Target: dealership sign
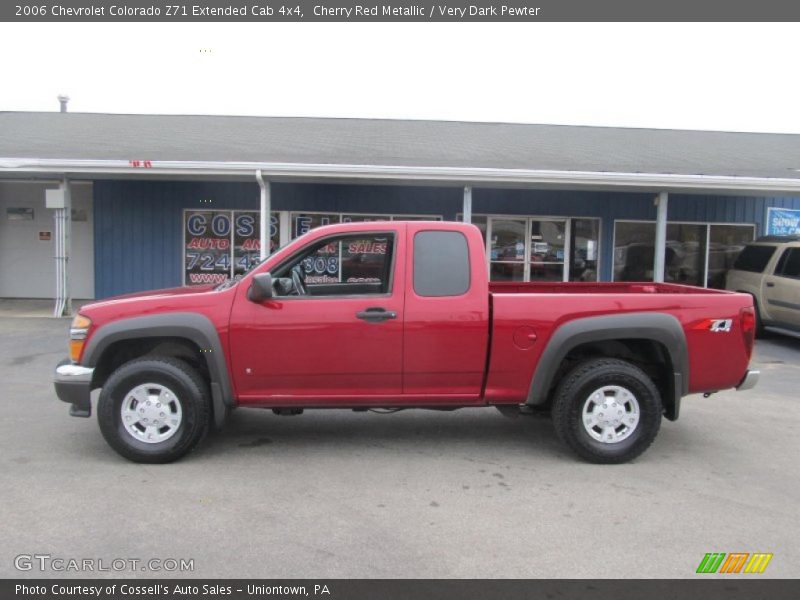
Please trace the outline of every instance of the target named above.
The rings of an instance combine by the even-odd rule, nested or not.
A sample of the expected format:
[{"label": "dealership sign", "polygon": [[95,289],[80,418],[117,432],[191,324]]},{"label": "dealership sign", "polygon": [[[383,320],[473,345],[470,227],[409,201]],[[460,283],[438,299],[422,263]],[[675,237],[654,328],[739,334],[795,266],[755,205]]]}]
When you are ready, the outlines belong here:
[{"label": "dealership sign", "polygon": [[767,214],[766,231],[766,235],[800,235],[800,210],[796,210],[779,208],[768,208]]},{"label": "dealership sign", "polygon": [[[215,284],[221,283],[230,278],[242,274],[258,261],[260,254],[260,228],[259,213],[255,211],[224,211],[193,210],[184,212],[184,285]],[[277,213],[272,213],[270,220],[270,252],[278,246],[279,217]]]}]

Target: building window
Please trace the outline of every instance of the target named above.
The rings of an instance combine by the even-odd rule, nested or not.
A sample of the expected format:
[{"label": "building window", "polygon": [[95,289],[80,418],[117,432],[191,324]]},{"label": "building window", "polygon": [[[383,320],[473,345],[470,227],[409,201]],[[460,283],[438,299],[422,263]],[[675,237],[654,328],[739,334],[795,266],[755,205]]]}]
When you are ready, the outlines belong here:
[{"label": "building window", "polygon": [[[755,225],[676,223],[667,223],[664,281],[704,287],[725,288],[725,274],[731,267],[736,256],[744,244],[754,239]],[[642,222],[616,221],[615,226],[614,263],[614,281],[650,281],[654,280],[655,222]]]},{"label": "building window", "polygon": [[[485,240],[490,280],[497,281],[549,282],[556,281],[597,281],[598,275],[600,219],[591,218],[575,218],[512,216],[473,215],[471,223],[479,228]],[[460,212],[456,220],[463,220]]]},{"label": "building window", "polygon": [[616,221],[615,226],[614,259],[614,281],[653,281],[654,254],[655,222],[624,222]]},{"label": "building window", "polygon": [[671,223],[667,225],[667,244],[665,266],[665,281],[703,287],[705,279],[704,272],[706,253],[706,225]]},{"label": "building window", "polygon": [[530,254],[529,281],[538,281],[543,282],[562,281],[566,278],[565,263],[568,221],[564,220],[552,220],[530,219]]},{"label": "building window", "polygon": [[490,220],[489,261],[490,279],[494,281],[525,281],[526,233],[526,219],[501,219]]}]

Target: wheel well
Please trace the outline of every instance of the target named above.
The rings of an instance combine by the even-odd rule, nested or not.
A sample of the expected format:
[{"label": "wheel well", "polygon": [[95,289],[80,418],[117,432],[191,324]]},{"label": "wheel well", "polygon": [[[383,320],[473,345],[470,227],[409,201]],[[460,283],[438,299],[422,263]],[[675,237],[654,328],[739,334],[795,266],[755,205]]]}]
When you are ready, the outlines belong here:
[{"label": "wheel well", "polygon": [[670,354],[666,347],[658,341],[646,339],[618,339],[614,340],[605,340],[581,344],[571,349],[561,362],[552,380],[551,387],[548,393],[548,398],[552,398],[558,384],[569,371],[581,362],[594,358],[615,358],[627,361],[641,368],[651,379],[659,391],[667,417],[672,418],[675,413],[675,388],[674,368]]},{"label": "wheel well", "polygon": [[207,362],[201,354],[200,348],[192,341],[185,338],[173,337],[148,337],[122,340],[113,343],[103,352],[96,364],[92,382],[92,389],[102,387],[110,375],[123,364],[135,359],[150,355],[166,356],[181,359],[196,369],[201,376],[208,382],[210,378]]}]

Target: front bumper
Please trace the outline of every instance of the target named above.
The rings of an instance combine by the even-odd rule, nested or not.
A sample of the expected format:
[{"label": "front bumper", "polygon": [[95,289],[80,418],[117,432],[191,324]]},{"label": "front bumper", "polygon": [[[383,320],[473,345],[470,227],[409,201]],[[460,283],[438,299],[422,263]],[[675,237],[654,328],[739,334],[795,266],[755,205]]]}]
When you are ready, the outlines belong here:
[{"label": "front bumper", "polygon": [[54,379],[54,386],[58,399],[71,404],[70,415],[78,417],[91,417],[91,402],[90,397],[92,376],[94,369],[72,364],[69,360],[65,358],[56,368]]},{"label": "front bumper", "polygon": [[745,375],[741,382],[736,387],[736,391],[742,391],[746,390],[751,389],[756,385],[759,379],[760,375],[760,371],[756,370],[748,370]]}]

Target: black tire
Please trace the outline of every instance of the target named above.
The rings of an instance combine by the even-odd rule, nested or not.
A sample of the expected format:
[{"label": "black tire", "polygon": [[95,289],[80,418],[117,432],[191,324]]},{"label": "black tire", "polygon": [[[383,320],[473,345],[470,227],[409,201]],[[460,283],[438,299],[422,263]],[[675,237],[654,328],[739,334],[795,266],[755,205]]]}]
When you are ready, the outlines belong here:
[{"label": "black tire", "polygon": [[[195,448],[208,432],[211,420],[211,413],[208,386],[196,371],[183,361],[167,357],[147,357],[126,363],[113,372],[102,388],[98,405],[98,422],[102,433],[109,445],[123,457],[138,463],[167,463],[177,460]],[[145,384],[161,386],[171,392],[173,410],[180,410],[181,418],[169,438],[159,442],[149,443],[136,438],[123,423],[122,407],[130,391]]]},{"label": "black tire", "polygon": [[[623,360],[608,358],[599,358],[585,361],[576,366],[562,380],[555,393],[552,410],[552,418],[558,437],[583,459],[593,463],[614,464],[627,462],[641,455],[655,439],[661,424],[662,406],[659,392],[647,374],[638,367]],[[631,409],[630,396],[624,396],[625,392],[631,393],[638,408],[638,421],[629,432],[624,422],[619,425],[620,432],[613,435],[626,436],[618,441],[608,442],[599,441],[593,435],[604,437],[605,430],[598,424],[594,434],[590,434],[583,420],[583,409],[589,406],[590,396],[605,386],[620,390],[622,401],[629,401],[625,406],[617,405],[616,397],[609,398],[621,412],[623,420],[627,415],[626,410]],[[597,405],[592,400],[592,409],[603,410]]]}]

